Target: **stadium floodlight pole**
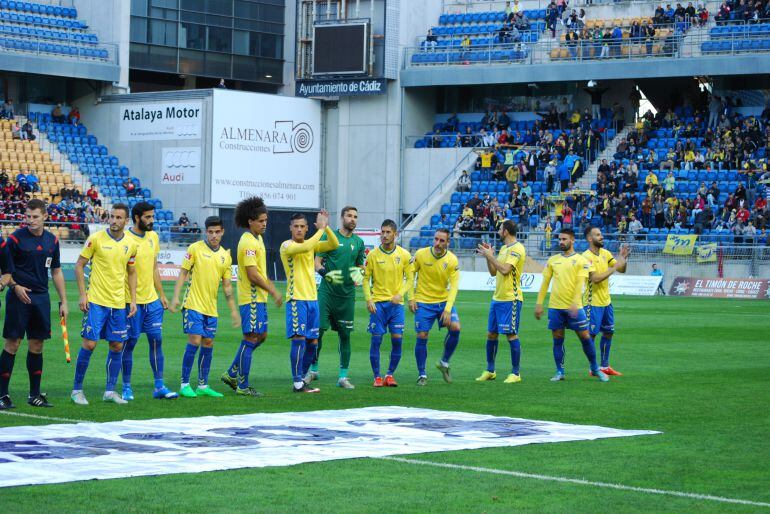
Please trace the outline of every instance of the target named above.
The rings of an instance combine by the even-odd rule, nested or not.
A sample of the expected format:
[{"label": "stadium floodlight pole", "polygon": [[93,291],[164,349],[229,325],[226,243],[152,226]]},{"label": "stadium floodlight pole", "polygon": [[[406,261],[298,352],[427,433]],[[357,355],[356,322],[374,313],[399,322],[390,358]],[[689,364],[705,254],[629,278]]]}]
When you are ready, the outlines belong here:
[{"label": "stadium floodlight pole", "polygon": [[370,11],[369,34],[369,75],[372,76],[373,74],[374,52],[373,45],[374,41],[373,24],[374,17],[375,13],[375,9],[374,0],[370,0]]},{"label": "stadium floodlight pole", "polygon": [[356,0],[355,14],[355,18],[358,19],[360,14],[360,0]]}]

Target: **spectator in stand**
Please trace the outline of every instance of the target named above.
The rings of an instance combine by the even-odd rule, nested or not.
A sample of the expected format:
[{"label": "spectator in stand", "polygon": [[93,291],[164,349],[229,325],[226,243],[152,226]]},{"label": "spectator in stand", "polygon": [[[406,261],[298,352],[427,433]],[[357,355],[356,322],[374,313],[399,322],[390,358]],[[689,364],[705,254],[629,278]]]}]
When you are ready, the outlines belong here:
[{"label": "spectator in stand", "polygon": [[458,179],[456,190],[459,192],[469,192],[471,188],[471,179],[468,174],[467,170],[464,170],[461,175]]},{"label": "spectator in stand", "polygon": [[611,53],[612,57],[619,57],[621,54],[621,48],[622,44],[623,34],[621,27],[617,26],[612,30],[612,49]]},{"label": "spectator in stand", "polygon": [[67,116],[70,122],[74,125],[78,125],[80,122],[81,115],[80,117],[79,109],[75,106],[70,111]]},{"label": "spectator in stand", "polygon": [[[99,195],[95,185],[92,184],[86,193],[86,195],[89,199],[93,205],[96,205],[99,200]],[[100,202],[99,205],[101,205]]]},{"label": "spectator in stand", "polygon": [[220,79],[216,87],[220,89],[227,89],[226,83],[224,78],[220,78]]},{"label": "spectator in stand", "polygon": [[22,139],[22,133],[21,128],[18,122],[14,122],[14,123],[11,130],[12,132],[12,138],[15,139]]},{"label": "spectator in stand", "polygon": [[31,171],[27,176],[27,184],[30,192],[40,192],[39,180],[37,176],[35,171]]},{"label": "spectator in stand", "polygon": [[13,120],[15,119],[15,115],[13,103],[12,99],[6,99],[0,108],[0,119],[4,119]]},{"label": "spectator in stand", "polygon": [[131,179],[126,179],[122,185],[128,197],[136,196],[137,192],[135,183],[130,180]]},{"label": "spectator in stand", "polygon": [[561,217],[562,215],[562,223],[564,227],[571,228],[573,223],[573,210],[566,201],[562,208]]},{"label": "spectator in stand", "polygon": [[601,120],[601,101],[603,94],[610,88],[603,88],[595,86],[583,88],[589,94],[591,103],[591,115],[594,120]]},{"label": "spectator in stand", "polygon": [[[190,224],[189,219],[184,211],[178,220],[178,226],[182,227],[186,227]],[[478,195],[476,195],[477,199]]]},{"label": "spectator in stand", "polygon": [[462,147],[471,148],[477,146],[477,139],[475,135],[474,135],[470,126],[466,126],[466,130],[462,137],[461,143]]},{"label": "spectator in stand", "polygon": [[22,125],[21,130],[21,139],[24,140],[34,141],[37,138],[33,132],[33,127],[29,120],[26,120],[24,124]]},{"label": "spectator in stand", "polygon": [[453,132],[457,132],[459,129],[459,122],[460,124],[459,117],[455,111],[447,120],[444,126],[444,130]]},{"label": "spectator in stand", "polygon": [[27,176],[23,173],[19,173],[16,177],[16,181],[20,189],[25,192],[29,191],[28,187]]},{"label": "spectator in stand", "polygon": [[642,30],[641,34],[645,41],[646,53],[648,56],[653,54],[653,44],[655,39],[656,31],[652,22],[648,20]]},{"label": "spectator in stand", "polygon": [[54,108],[51,113],[52,121],[55,123],[66,123],[67,120],[63,113],[61,104],[57,104]]},{"label": "spectator in stand", "polygon": [[546,23],[546,28],[551,31],[551,37],[554,38],[556,37],[556,27],[559,14],[558,8],[555,2],[552,0],[549,4],[546,9],[546,13],[545,17]]}]

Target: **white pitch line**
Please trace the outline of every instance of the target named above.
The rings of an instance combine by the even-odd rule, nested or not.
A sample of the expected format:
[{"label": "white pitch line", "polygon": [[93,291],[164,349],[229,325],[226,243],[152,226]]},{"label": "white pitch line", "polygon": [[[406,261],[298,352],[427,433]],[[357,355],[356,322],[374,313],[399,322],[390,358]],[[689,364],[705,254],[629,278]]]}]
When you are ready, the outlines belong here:
[{"label": "white pitch line", "polygon": [[377,459],[410,464],[429,466],[442,468],[510,476],[515,477],[589,486],[658,495],[672,496],[697,500],[746,505],[770,508],[770,503],[701,494],[677,491],[648,488],[593,481],[564,477],[552,476],[489,468],[409,459],[397,457],[381,457]]},{"label": "white pitch line", "polygon": [[24,417],[36,419],[58,421],[73,423],[90,423],[93,421],[85,420],[81,420],[65,418],[23,413],[21,412],[12,412],[5,410],[0,412],[2,414],[12,416]]}]

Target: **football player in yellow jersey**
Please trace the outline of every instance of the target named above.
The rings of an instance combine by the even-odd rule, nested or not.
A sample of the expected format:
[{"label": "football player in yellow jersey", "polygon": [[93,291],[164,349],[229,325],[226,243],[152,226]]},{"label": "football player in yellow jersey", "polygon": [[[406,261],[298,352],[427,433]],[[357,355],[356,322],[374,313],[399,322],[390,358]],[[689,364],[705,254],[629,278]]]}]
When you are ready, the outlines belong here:
[{"label": "football player in yellow jersey", "polygon": [[549,285],[553,279],[549,301],[548,327],[553,333],[553,352],[557,370],[556,374],[551,380],[555,382],[565,380],[564,361],[565,352],[564,345],[564,328],[574,330],[581,342],[585,354],[589,361],[591,372],[603,382],[607,382],[609,378],[599,368],[596,361],[595,347],[588,330],[588,323],[582,303],[583,286],[589,274],[590,264],[586,259],[574,251],[575,232],[570,228],[563,228],[559,234],[559,248],[562,252],[549,258],[543,272],[543,281],[538,296],[534,314],[536,319],[541,319],[543,312],[543,302],[548,291]]},{"label": "football player in yellow jersey", "polygon": [[[162,346],[162,329],[164,310],[168,308],[168,302],[164,292],[157,266],[157,257],[159,253],[159,238],[157,233],[153,231],[155,208],[152,204],[143,201],[136,204],[131,211],[133,226],[125,232],[127,238],[133,241],[137,246],[137,254],[134,267],[137,275],[137,314],[127,320],[128,337],[123,349],[122,360],[123,399],[129,401],[134,399],[131,381],[133,362],[133,352],[141,333],[145,333],[149,344],[149,359],[154,378],[154,386],[153,397],[157,399],[175,399],[179,395],[165,387],[163,378],[164,368],[164,356]],[[130,299],[128,287],[126,284],[126,304]]]},{"label": "football player in yellow jersey", "polygon": [[[175,287],[173,299],[169,311],[176,312],[179,305],[179,297],[182,287],[190,276],[190,282],[182,307],[184,333],[188,335],[188,341],[183,358],[180,395],[189,398],[199,396],[222,397],[222,394],[212,389],[208,384],[208,380],[212,358],[214,340],[218,323],[217,298],[220,282],[223,289],[231,315],[233,327],[238,327],[241,323],[239,314],[236,308],[231,282],[232,272],[231,268],[232,260],[229,250],[220,246],[224,230],[223,221],[217,216],[211,216],[205,219],[205,240],[195,242],[189,246],[185,255]],[[200,352],[198,359],[198,386],[194,391],[189,384],[191,372],[199,346]]]},{"label": "football player in yellow jersey", "polygon": [[[370,354],[370,361],[374,377],[373,387],[396,387],[397,383],[393,377],[402,355],[402,338],[405,321],[404,302],[414,280],[410,262],[411,256],[409,252],[395,243],[397,235],[397,226],[393,220],[387,219],[381,224],[380,246],[374,249],[368,254],[364,273],[363,291],[370,317],[368,330],[371,335]],[[384,381],[380,373],[380,348],[383,336],[388,330],[391,335],[391,350],[389,366]]]},{"label": "football player in yellow jersey", "polygon": [[499,234],[503,244],[496,258],[493,249],[489,244],[478,245],[478,253],[485,257],[489,273],[496,278],[496,287],[490,307],[488,319],[488,330],[486,346],[487,368],[476,380],[487,381],[496,379],[495,360],[498,348],[498,334],[505,334],[510,345],[512,370],[505,380],[505,384],[521,382],[520,369],[521,345],[519,335],[519,323],[523,298],[520,286],[521,277],[526,256],[526,248],[516,239],[517,225],[511,220],[506,220],[500,225]]},{"label": "football player in yellow jersey", "polygon": [[[127,338],[127,317],[133,317],[136,312],[136,298],[137,278],[134,264],[137,248],[135,243],[123,233],[129,214],[129,207],[124,204],[118,203],[113,205],[110,215],[110,224],[108,229],[94,233],[88,239],[75,265],[75,275],[80,295],[79,306],[84,314],[81,333],[83,343],[78,355],[71,399],[77,405],[88,405],[87,400],[81,388],[93,351],[99,338],[109,341],[106,390],[103,396],[103,401],[121,404],[128,403],[114,390],[121,368],[123,345]],[[89,285],[86,291],[85,267],[90,261],[91,267]],[[126,309],[126,297],[123,285],[127,281],[129,290],[129,305]]]},{"label": "football player in yellow jersey", "polygon": [[413,273],[417,276],[415,293],[409,299],[410,310],[415,314],[415,329],[417,333],[415,351],[415,356],[419,375],[417,386],[427,386],[426,366],[428,335],[434,323],[439,321],[439,327],[448,327],[448,333],[445,338],[443,355],[436,365],[447,383],[452,383],[449,371],[449,361],[459,342],[460,330],[460,321],[454,305],[458,290],[459,280],[459,263],[457,257],[447,249],[449,244],[449,233],[447,229],[440,228],[435,231],[433,246],[420,249],[416,252],[412,260]]},{"label": "football player in yellow jersey", "polygon": [[241,318],[242,340],[229,369],[221,375],[221,380],[239,395],[259,397],[264,396],[248,384],[253,351],[266,340],[268,331],[267,296],[271,296],[279,308],[284,300],[267,276],[266,252],[262,237],[267,227],[268,211],[262,199],[258,197],[251,197],[241,201],[236,205],[234,216],[236,226],[247,230],[241,237],[237,247],[238,281],[238,302]]},{"label": "football player in yellow jersey", "polygon": [[600,331],[602,335],[600,342],[600,369],[607,375],[621,376],[622,374],[611,368],[609,364],[610,349],[614,332],[614,311],[611,301],[609,289],[609,277],[616,272],[625,273],[630,250],[627,245],[622,246],[617,260],[604,246],[603,235],[600,228],[588,225],[584,230],[584,234],[589,244],[589,249],[582,254],[591,264],[584,297],[585,309],[589,323],[589,331],[593,340]]},{"label": "football player in yellow jersey", "polygon": [[[292,215],[290,227],[292,239],[283,242],[280,248],[280,253],[287,279],[286,305],[286,337],[291,340],[290,360],[293,379],[293,388],[294,392],[318,393],[320,389],[308,387],[312,379],[306,375],[315,356],[320,327],[320,316],[317,299],[317,292],[315,280],[315,254],[338,249],[339,241],[328,225],[330,215],[323,209],[317,216],[315,225],[318,231],[310,238],[305,239],[308,229],[307,219],[300,213]],[[320,241],[325,233],[328,240]]]}]

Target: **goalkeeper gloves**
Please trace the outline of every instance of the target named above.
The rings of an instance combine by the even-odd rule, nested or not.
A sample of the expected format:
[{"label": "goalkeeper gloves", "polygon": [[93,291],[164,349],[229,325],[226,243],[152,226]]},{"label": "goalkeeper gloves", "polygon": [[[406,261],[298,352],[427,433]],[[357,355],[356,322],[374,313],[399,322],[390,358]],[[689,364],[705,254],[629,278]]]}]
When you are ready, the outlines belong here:
[{"label": "goalkeeper gloves", "polygon": [[358,267],[350,267],[349,270],[351,279],[356,286],[362,286],[364,278],[364,273],[362,269]]},{"label": "goalkeeper gloves", "polygon": [[324,279],[329,283],[333,285],[342,285],[344,278],[341,270],[334,270],[327,272],[323,275]]}]

